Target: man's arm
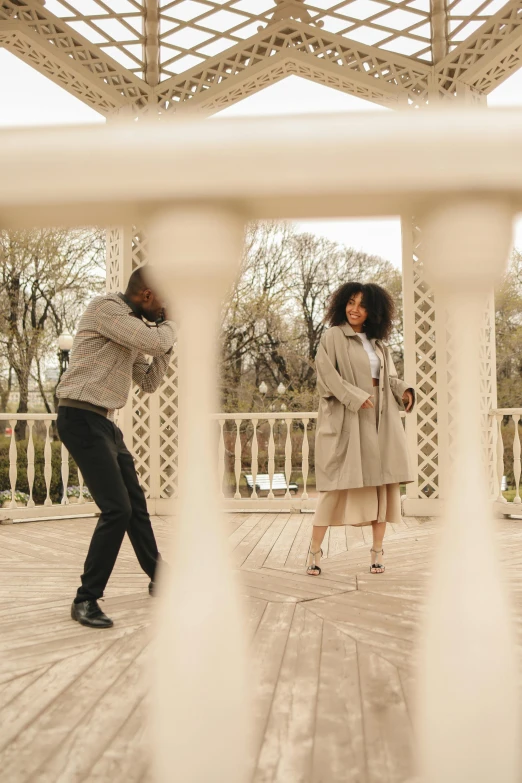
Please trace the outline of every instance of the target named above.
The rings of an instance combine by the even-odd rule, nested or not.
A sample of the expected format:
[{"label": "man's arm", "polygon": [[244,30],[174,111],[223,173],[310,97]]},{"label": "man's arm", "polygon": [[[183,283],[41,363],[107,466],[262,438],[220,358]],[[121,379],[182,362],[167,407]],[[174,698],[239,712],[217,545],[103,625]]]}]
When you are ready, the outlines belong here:
[{"label": "man's arm", "polygon": [[136,349],[145,354],[155,357],[161,358],[172,348],[175,338],[173,322],[165,321],[156,327],[150,327],[140,319],[132,315],[122,308],[120,304],[107,298],[101,302],[95,313],[95,328],[103,336],[127,348]]},{"label": "man's arm", "polygon": [[145,393],[152,393],[159,387],[168,367],[172,353],[172,348],[166,354],[154,357],[150,364],[144,355],[140,353],[133,364],[132,373],[133,380]]}]

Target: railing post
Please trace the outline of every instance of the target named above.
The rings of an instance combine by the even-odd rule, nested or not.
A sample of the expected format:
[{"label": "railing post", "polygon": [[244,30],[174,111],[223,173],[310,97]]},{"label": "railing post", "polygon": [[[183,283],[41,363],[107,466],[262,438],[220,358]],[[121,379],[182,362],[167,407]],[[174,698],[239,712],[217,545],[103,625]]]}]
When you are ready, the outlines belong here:
[{"label": "railing post", "polygon": [[446,303],[454,330],[455,432],[452,478],[436,559],[432,573],[421,646],[419,699],[418,703],[421,771],[422,783],[489,783],[493,780],[514,783],[518,780],[519,741],[517,672],[511,614],[498,561],[489,496],[482,455],[479,351],[485,293],[493,287],[507,263],[512,229],[512,212],[509,204],[478,199],[456,200],[427,210],[423,222],[425,269],[438,297]]},{"label": "railing post", "polygon": [[224,487],[225,461],[224,425],[225,423],[225,419],[219,419],[218,450],[218,469],[219,487],[221,496],[225,498]]},{"label": "railing post", "polygon": [[513,453],[513,468],[515,483],[515,487],[516,493],[513,502],[516,504],[522,504],[522,499],[520,495],[520,479],[522,470],[521,457],[521,446],[519,432],[519,426],[520,414],[513,414],[514,430]]},{"label": "railing post", "polygon": [[34,420],[28,420],[28,435],[27,458],[27,476],[29,492],[29,499],[27,503],[27,507],[35,507],[35,502],[33,498],[33,494],[35,474],[35,453],[33,436]]},{"label": "railing post", "polygon": [[249,715],[246,694],[246,658],[235,578],[230,567],[228,543],[218,495],[215,444],[211,416],[216,409],[218,337],[221,301],[239,268],[244,224],[235,213],[206,206],[175,206],[153,217],[148,228],[151,258],[155,265],[156,285],[161,285],[179,325],[179,497],[172,511],[176,510],[175,532],[166,555],[170,567],[161,575],[156,624],[155,659],[152,663],[154,770],[157,783],[172,783],[173,779],[198,783],[244,783],[249,729]]},{"label": "railing post", "polygon": [[11,499],[10,508],[16,508],[15,494],[17,479],[17,449],[15,431],[17,420],[13,419],[9,421],[11,431],[9,453],[9,472],[11,495]]},{"label": "railing post", "polygon": [[309,418],[303,418],[303,425],[304,429],[303,433],[302,452],[302,465],[303,487],[303,491],[301,495],[302,500],[308,499],[307,486],[309,467],[309,453],[308,430]]},{"label": "railing post", "polygon": [[292,470],[292,453],[291,432],[292,418],[285,418],[286,427],[285,456],[285,475],[287,486],[285,497],[290,497],[291,495],[289,487]]},{"label": "railing post", "polygon": [[497,455],[496,465],[496,469],[498,485],[498,495],[497,502],[507,503],[507,502],[502,493],[502,481],[504,473],[504,446],[502,432],[503,414],[496,414],[497,430],[496,455]]},{"label": "railing post", "polygon": [[269,485],[268,499],[273,499],[275,496],[273,492],[273,478],[275,470],[275,450],[274,429],[275,419],[269,419],[269,430],[268,453],[268,463]]},{"label": "railing post", "polygon": [[242,455],[240,429],[241,420],[237,419],[235,421],[236,429],[235,452],[235,457],[234,461],[235,469],[235,477],[236,485],[234,497],[236,499],[241,499],[240,488],[241,466],[241,459]]},{"label": "railing post", "polygon": [[258,419],[253,417],[252,421],[253,429],[251,455],[251,471],[253,482],[253,487],[251,495],[251,498],[257,499],[256,481],[258,472],[258,448],[257,433]]}]

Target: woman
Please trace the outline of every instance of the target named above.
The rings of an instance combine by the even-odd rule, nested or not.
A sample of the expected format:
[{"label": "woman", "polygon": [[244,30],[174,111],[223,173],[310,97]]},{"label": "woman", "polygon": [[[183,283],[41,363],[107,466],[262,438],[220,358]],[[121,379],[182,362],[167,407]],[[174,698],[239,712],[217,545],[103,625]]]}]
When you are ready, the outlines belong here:
[{"label": "woman", "polygon": [[329,525],[372,525],[373,539],[369,571],[374,574],[385,572],[382,544],[387,522],[399,522],[401,518],[400,484],[414,480],[409,466],[405,434],[400,414],[401,410],[411,411],[414,403],[414,390],[398,378],[389,349],[384,343],[391,333],[394,306],[390,295],[379,285],[351,282],[343,285],[333,294],[325,318],[330,327],[323,336],[316,358],[317,382],[320,397],[315,450],[316,483],[319,494],[307,564],[307,573],[313,576],[320,575],[321,544]]}]

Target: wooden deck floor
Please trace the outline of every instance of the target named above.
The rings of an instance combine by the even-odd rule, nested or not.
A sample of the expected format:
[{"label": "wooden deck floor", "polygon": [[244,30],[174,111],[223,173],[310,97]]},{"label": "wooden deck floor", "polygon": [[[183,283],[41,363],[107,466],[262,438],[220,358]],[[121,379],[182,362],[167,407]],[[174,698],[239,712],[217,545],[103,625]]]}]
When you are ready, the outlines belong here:
[{"label": "wooden deck floor", "polygon": [[[334,528],[326,540],[323,576],[313,579],[302,573],[312,525],[312,515],[245,514],[229,516],[234,565],[241,570],[252,653],[260,673],[255,714],[257,757],[252,783],[412,783],[412,649],[437,525],[410,518],[389,530],[386,542],[387,574],[372,577],[368,572],[369,544],[367,529]],[[125,544],[106,593],[104,608],[116,623],[111,631],[92,631],[70,621],[69,610],[94,521],[83,519],[0,526],[0,782],[77,783],[139,783],[150,780],[145,737],[146,713],[140,667],[147,652],[151,600],[147,592],[147,578],[141,573],[129,544]],[[498,524],[508,576],[521,606],[522,523],[506,521]],[[167,521],[153,520],[160,544],[166,535]]]}]

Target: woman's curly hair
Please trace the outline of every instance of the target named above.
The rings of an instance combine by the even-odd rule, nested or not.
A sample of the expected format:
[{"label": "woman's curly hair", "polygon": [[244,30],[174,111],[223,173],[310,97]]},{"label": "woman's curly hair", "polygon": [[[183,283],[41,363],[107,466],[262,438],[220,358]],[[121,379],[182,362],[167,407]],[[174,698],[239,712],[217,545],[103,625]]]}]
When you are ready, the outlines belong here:
[{"label": "woman's curly hair", "polygon": [[359,293],[362,293],[362,305],[368,312],[367,319],[364,324],[364,330],[370,340],[374,338],[385,341],[389,338],[392,328],[395,311],[395,306],[391,295],[379,285],[371,283],[365,284],[358,282],[349,282],[340,286],[331,296],[325,316],[325,322],[330,326],[337,326],[347,323],[346,307],[351,298]]}]

